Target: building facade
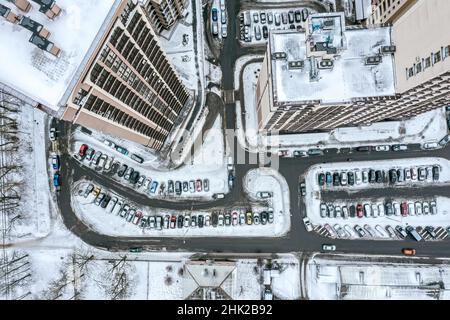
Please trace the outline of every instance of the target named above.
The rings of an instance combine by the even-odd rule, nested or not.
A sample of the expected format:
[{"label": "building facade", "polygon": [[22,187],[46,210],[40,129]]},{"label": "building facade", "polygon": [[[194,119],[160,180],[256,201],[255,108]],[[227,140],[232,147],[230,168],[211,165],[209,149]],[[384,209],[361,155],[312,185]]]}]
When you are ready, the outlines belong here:
[{"label": "building facade", "polygon": [[148,17],[154,28],[159,34],[161,31],[170,29],[180,17],[182,17],[183,12],[186,8],[187,0],[147,0],[144,4],[144,8],[148,15]]},{"label": "building facade", "polygon": [[[256,89],[256,101],[259,125],[259,129],[286,132],[307,132],[324,131],[343,126],[369,125],[374,122],[396,120],[417,115],[424,112],[450,104],[450,34],[443,31],[450,29],[450,22],[447,18],[450,14],[450,2],[445,0],[415,1],[403,15],[397,17],[392,27],[381,27],[372,26],[357,31],[366,33],[369,38],[375,39],[374,43],[364,43],[362,39],[354,42],[351,38],[357,30],[345,29],[345,50],[349,51],[347,61],[345,51],[337,48],[337,54],[331,50],[332,54],[325,55],[320,59],[332,61],[336,58],[331,70],[336,76],[329,75],[319,68],[319,75],[317,79],[297,78],[295,69],[282,77],[295,84],[294,95],[283,101],[278,93],[286,86],[278,80],[280,69],[276,67],[273,57],[277,50],[273,48],[274,39],[272,33],[269,39],[269,45]],[[311,57],[318,55],[307,45],[303,56],[299,59],[304,65],[302,70],[311,75]],[[338,68],[344,68],[344,74],[349,73],[353,74],[357,67],[349,63],[357,58],[366,62],[358,74],[352,75],[357,81],[349,80],[339,75]],[[390,36],[376,40],[373,31],[390,28]],[[310,31],[303,37],[315,43],[311,31],[314,27],[314,22],[310,21]],[[390,53],[393,58],[393,63],[385,68],[392,68],[390,72],[380,67],[389,60]],[[346,99],[336,98],[342,96],[343,92],[347,93]],[[380,85],[385,88],[389,86],[390,90],[380,90]],[[283,68],[289,70],[289,60]],[[332,87],[332,91],[324,91],[326,87]],[[314,91],[316,95],[308,95],[308,91]],[[352,45],[359,49],[352,52]],[[393,74],[392,81],[385,81]],[[292,37],[288,31],[284,37]],[[346,81],[352,85],[343,86]],[[372,51],[364,51],[369,47]],[[327,77],[333,80],[327,82]]]},{"label": "building facade", "polygon": [[369,25],[378,24],[393,23],[407,11],[416,3],[420,0],[373,0],[372,3],[373,10],[371,15],[369,18]]},{"label": "building facade", "polygon": [[160,150],[174,127],[183,120],[181,114],[185,109],[189,108],[192,100],[189,93],[177,75],[160,46],[151,25],[143,8],[135,2],[130,0],[122,3],[111,22],[108,29],[87,65],[70,98],[63,116],[64,120],[78,124],[145,145],[156,150]]}]

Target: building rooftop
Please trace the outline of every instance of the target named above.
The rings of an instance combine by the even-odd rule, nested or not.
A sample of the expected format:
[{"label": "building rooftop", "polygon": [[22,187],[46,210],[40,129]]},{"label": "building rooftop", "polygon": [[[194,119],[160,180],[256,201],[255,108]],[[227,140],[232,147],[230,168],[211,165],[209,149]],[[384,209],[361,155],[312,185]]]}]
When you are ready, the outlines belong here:
[{"label": "building rooftop", "polygon": [[[63,10],[53,20],[49,19],[44,12],[40,12],[41,6],[35,2],[30,2],[33,8],[27,13],[20,10],[10,2],[3,2],[4,6],[9,8],[19,19],[23,16],[31,19],[23,22],[27,27],[12,23],[0,16],[0,41],[3,45],[0,54],[0,82],[42,104],[56,111],[67,102],[69,95],[90,55],[108,22],[110,16],[120,4],[120,0],[104,0],[100,1],[84,0],[57,0],[55,4]],[[41,29],[41,24],[50,34],[37,30],[34,34],[31,29]]]},{"label": "building rooftop", "polygon": [[[305,33],[292,30],[280,30],[271,32],[269,42],[269,56],[271,57],[274,105],[288,105],[294,103],[328,103],[333,104],[350,102],[356,99],[370,97],[391,96],[395,95],[394,67],[394,59],[392,54],[380,54],[380,48],[391,45],[391,27],[367,29],[346,29],[343,15],[338,13],[310,15],[309,26]],[[365,60],[369,57],[381,57],[381,61],[367,65]],[[278,53],[277,58],[273,53]]]}]

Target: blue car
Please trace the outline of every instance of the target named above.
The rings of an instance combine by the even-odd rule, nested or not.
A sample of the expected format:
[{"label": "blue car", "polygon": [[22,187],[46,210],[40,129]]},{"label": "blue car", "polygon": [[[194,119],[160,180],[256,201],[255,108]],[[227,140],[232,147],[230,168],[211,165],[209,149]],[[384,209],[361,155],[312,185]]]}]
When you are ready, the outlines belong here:
[{"label": "blue car", "polygon": [[212,19],[213,21],[217,21],[218,19],[218,10],[215,8],[213,8],[212,11]]},{"label": "blue car", "polygon": [[122,147],[118,146],[116,146],[116,150],[121,153],[125,155],[128,155],[129,154],[128,150]]},{"label": "blue car", "polygon": [[156,192],[158,186],[158,182],[157,181],[153,181],[150,188],[150,193],[153,194]]},{"label": "blue car", "polygon": [[60,175],[59,173],[55,173],[54,175],[53,182],[54,186],[56,187],[60,187]]},{"label": "blue car", "polygon": [[60,167],[60,160],[59,155],[53,155],[52,158],[52,165],[54,170],[58,170]]}]

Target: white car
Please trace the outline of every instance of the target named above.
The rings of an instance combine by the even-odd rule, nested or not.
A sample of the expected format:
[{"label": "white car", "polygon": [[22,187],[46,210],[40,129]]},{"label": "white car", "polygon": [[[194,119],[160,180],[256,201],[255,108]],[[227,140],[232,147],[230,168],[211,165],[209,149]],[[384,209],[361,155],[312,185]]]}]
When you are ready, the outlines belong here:
[{"label": "white car", "polygon": [[374,217],[374,218],[379,216],[379,212],[378,208],[376,204],[372,204],[371,206],[372,212],[372,217]]},{"label": "white car", "polygon": [[337,233],[339,238],[346,238],[346,233],[342,227],[338,224],[335,224],[334,226],[334,230],[335,229]]},{"label": "white car", "polygon": [[50,140],[52,141],[56,141],[56,128],[52,127],[50,130]]},{"label": "white car", "polygon": [[115,143],[107,139],[104,139],[103,143],[108,146],[112,148],[115,148],[116,144],[115,146]]},{"label": "white car", "polygon": [[347,233],[348,233],[349,237],[355,237],[357,236],[353,230],[349,225],[345,225],[344,228]]},{"label": "white car", "polygon": [[327,215],[327,208],[326,204],[323,204],[323,202],[320,206],[320,214],[321,218],[325,218]]},{"label": "white car", "polygon": [[220,8],[223,12],[226,8],[225,5],[225,0],[220,0]]},{"label": "white car", "polygon": [[437,213],[437,206],[435,201],[431,201],[433,202],[430,202],[431,212],[432,215],[436,215]]},{"label": "white car", "polygon": [[334,251],[336,250],[336,246],[334,245],[327,244],[323,244],[322,246],[322,250],[325,251]]},{"label": "white car", "polygon": [[424,202],[423,205],[423,214],[426,215],[430,214],[430,207],[428,202]]},{"label": "white car", "polygon": [[303,222],[307,231],[308,232],[309,232],[313,231],[313,227],[309,219],[310,218],[305,217],[303,220]]},{"label": "white car", "polygon": [[348,219],[349,217],[349,211],[347,207],[345,206],[343,207],[342,208],[342,214],[344,219]]},{"label": "white car", "polygon": [[424,144],[423,145],[423,149],[435,149],[439,147],[439,144],[436,142],[429,142]]},{"label": "white car", "polygon": [[415,211],[416,215],[422,215],[423,211],[422,207],[422,203],[420,202],[416,202],[415,205]]},{"label": "white car", "polygon": [[340,175],[340,182],[342,186],[346,186],[348,182],[348,177],[347,172],[342,172]]},{"label": "white car", "polygon": [[270,198],[272,197],[272,193],[270,192],[257,192],[256,195],[258,198],[265,199]]},{"label": "white car", "polygon": [[378,208],[379,214],[380,217],[384,217],[385,215],[385,208],[383,204],[378,204]]},{"label": "white car", "polygon": [[401,214],[400,204],[396,202],[393,202],[394,213],[396,216],[400,216]]},{"label": "white car", "polygon": [[221,28],[221,32],[222,38],[226,38],[227,36],[227,26],[226,24],[222,24]]},{"label": "white car", "polygon": [[362,179],[363,183],[368,183],[369,177],[368,171],[363,171],[362,174]]},{"label": "white car", "polygon": [[415,214],[415,209],[414,204],[413,202],[409,202],[408,205],[408,211],[409,215],[410,215],[414,216]]},{"label": "white car", "polygon": [[378,224],[375,228],[375,229],[382,238],[388,238],[388,236],[381,226],[379,225]]},{"label": "white car", "polygon": [[324,227],[328,232],[332,238],[336,238],[337,237],[337,233],[336,232],[329,224],[325,224]]},{"label": "white car", "polygon": [[390,147],[386,145],[379,145],[381,146],[376,146],[375,149],[375,151],[380,152],[385,152],[390,151]]},{"label": "white car", "polygon": [[358,170],[356,170],[355,173],[355,179],[356,185],[360,185],[362,182],[362,172]]}]

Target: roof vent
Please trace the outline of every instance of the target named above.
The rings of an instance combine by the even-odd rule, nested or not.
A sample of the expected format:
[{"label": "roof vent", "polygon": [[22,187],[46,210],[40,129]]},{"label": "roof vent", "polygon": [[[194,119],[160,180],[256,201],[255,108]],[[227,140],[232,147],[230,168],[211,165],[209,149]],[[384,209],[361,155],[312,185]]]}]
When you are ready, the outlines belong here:
[{"label": "roof vent", "polygon": [[286,59],[287,58],[287,54],[284,52],[275,52],[272,54],[272,58],[273,60],[277,60]]},{"label": "roof vent", "polygon": [[332,69],[334,65],[334,64],[333,60],[324,59],[319,62],[319,69]]},{"label": "roof vent", "polygon": [[365,64],[368,65],[377,65],[381,63],[382,61],[382,57],[378,55],[379,56],[371,56],[366,58],[365,60]]},{"label": "roof vent", "polygon": [[291,69],[300,69],[304,68],[304,61],[302,60],[298,60],[300,61],[289,61],[288,64],[288,68]]},{"label": "roof vent", "polygon": [[380,49],[380,53],[383,54],[391,54],[396,52],[396,46],[392,45],[390,46],[382,46]]}]

